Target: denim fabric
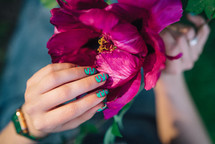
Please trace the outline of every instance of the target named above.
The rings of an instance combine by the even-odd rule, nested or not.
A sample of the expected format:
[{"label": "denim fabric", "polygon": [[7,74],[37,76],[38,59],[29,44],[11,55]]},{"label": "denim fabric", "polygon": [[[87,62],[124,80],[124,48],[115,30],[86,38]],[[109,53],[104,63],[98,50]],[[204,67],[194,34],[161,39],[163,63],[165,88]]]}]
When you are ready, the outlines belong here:
[{"label": "denim fabric", "polygon": [[[8,51],[7,57],[6,66],[3,73],[1,77],[0,86],[0,131],[7,125],[16,109],[24,103],[24,96],[26,81],[38,70],[47,65],[51,63],[51,59],[47,52],[46,43],[53,33],[53,26],[49,23],[49,19],[50,15],[49,11],[41,6],[38,0],[26,0],[22,9],[22,12],[14,34],[11,40]],[[155,109],[154,96],[153,91],[147,92],[143,90],[134,102],[131,108],[125,116],[124,124],[125,128],[123,131],[124,139],[118,139],[117,141],[134,144],[142,143],[151,144],[155,144],[160,143],[156,132],[155,115]],[[68,131],[51,135],[42,141],[41,143],[59,144],[60,143],[70,143],[72,138],[76,135],[73,134],[78,132],[78,128],[74,130]],[[108,126],[107,124],[99,135],[87,136],[84,143],[90,143],[94,144],[101,143],[105,132]],[[97,114],[96,118],[100,118],[103,116],[101,114]]]}]

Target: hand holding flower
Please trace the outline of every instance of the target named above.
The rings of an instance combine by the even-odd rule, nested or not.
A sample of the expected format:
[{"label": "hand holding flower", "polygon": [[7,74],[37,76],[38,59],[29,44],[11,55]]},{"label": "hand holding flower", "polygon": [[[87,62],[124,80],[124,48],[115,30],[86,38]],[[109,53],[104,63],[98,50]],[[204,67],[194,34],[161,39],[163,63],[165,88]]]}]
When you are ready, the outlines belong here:
[{"label": "hand holding flower", "polygon": [[[98,89],[97,88],[103,85],[106,81],[108,77],[104,74],[96,74],[96,69],[88,67],[77,67],[76,68],[74,64],[63,63],[59,64],[52,64],[45,67],[39,71],[33,76],[29,79],[27,83],[27,87],[25,95],[25,102],[22,108],[26,119],[29,130],[31,134],[37,137],[42,137],[49,133],[58,132],[76,128],[81,124],[89,119],[95,114],[97,110],[100,111],[105,107],[104,103],[102,102],[106,97],[108,90]],[[75,100],[74,99],[83,94],[88,92],[91,91],[91,92],[83,97],[81,97]],[[92,91],[96,89],[96,91]]]},{"label": "hand holding flower", "polygon": [[172,0],[153,0],[147,1],[143,0],[139,0],[135,3],[131,0],[120,0],[116,3],[108,5],[102,0],[78,0],[74,1],[68,0],[57,0],[61,8],[56,8],[51,10],[52,15],[51,22],[55,27],[55,32],[48,42],[47,47],[52,58],[52,63],[60,63],[65,62],[74,63],[80,65],[87,65],[97,67],[98,71],[111,75],[107,82],[103,87],[110,89],[110,94],[107,99],[107,108],[104,112],[104,117],[107,119],[112,117],[118,113],[120,109],[133,99],[137,93],[141,84],[141,66],[144,70],[144,79],[145,89],[148,90],[154,87],[160,75],[161,71],[165,66],[166,57],[164,44],[159,34],[159,32],[169,25],[179,20],[182,14],[182,6],[180,0],[170,1]]}]

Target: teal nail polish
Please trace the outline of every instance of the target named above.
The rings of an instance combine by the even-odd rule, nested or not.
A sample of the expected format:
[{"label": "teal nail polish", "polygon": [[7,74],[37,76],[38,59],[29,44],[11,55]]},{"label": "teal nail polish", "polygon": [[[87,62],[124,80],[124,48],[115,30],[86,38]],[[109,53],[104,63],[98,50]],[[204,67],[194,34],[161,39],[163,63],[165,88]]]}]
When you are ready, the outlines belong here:
[{"label": "teal nail polish", "polygon": [[101,74],[100,74],[95,77],[96,81],[99,83],[104,81],[108,79],[109,75],[108,77],[108,74],[103,74],[105,73]]},{"label": "teal nail polish", "polygon": [[195,16],[197,15],[193,12],[189,13],[191,16]]},{"label": "teal nail polish", "polygon": [[84,70],[87,75],[92,75],[97,73],[97,70],[94,68],[85,68]]},{"label": "teal nail polish", "polygon": [[101,91],[99,91],[96,93],[98,98],[101,98],[107,96],[107,94],[110,92],[106,89],[105,89]]},{"label": "teal nail polish", "polygon": [[107,104],[106,104],[101,108],[96,111],[99,112],[100,112],[104,110],[107,106]]}]

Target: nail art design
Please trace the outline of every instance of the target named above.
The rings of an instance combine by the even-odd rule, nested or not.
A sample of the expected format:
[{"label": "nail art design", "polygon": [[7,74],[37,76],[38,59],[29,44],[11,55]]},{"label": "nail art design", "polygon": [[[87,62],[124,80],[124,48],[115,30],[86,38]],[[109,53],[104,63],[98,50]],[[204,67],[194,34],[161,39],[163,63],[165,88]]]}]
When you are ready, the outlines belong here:
[{"label": "nail art design", "polygon": [[107,89],[103,89],[105,90],[99,91],[96,93],[98,98],[101,98],[106,96],[109,92]]},{"label": "nail art design", "polygon": [[84,70],[87,75],[92,75],[98,72],[97,71],[95,68],[85,68]]},{"label": "nail art design", "polygon": [[99,83],[104,81],[108,79],[108,74],[103,74],[105,73],[101,74],[100,74],[95,77],[96,81]]},{"label": "nail art design", "polygon": [[106,104],[101,108],[96,111],[99,112],[100,112],[104,110],[107,106],[107,104]]}]

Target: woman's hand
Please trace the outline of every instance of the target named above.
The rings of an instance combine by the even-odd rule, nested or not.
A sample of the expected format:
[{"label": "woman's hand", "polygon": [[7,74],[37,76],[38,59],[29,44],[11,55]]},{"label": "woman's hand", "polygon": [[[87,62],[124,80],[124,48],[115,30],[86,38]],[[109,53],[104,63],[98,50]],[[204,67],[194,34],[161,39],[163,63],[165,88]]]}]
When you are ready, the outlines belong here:
[{"label": "woman's hand", "polygon": [[166,68],[163,73],[170,74],[179,74],[187,70],[191,69],[196,61],[199,57],[202,52],[210,31],[209,27],[201,16],[191,16],[189,13],[187,17],[196,27],[198,32],[195,32],[194,28],[190,27],[191,26],[186,26],[182,24],[175,24],[167,28],[163,31],[160,34],[164,41],[167,55],[172,56],[174,56],[180,53],[184,54],[183,55],[182,57],[177,60],[167,60],[166,64]]},{"label": "woman's hand", "polygon": [[208,37],[210,31],[208,26],[203,18],[199,16],[194,16],[188,15],[188,19],[195,25],[198,30],[195,32],[194,28],[180,24],[175,24],[166,29],[160,34],[163,39],[166,47],[166,53],[170,56],[174,56],[180,53],[184,53],[183,54],[182,58],[175,60],[167,60],[166,65],[166,69],[162,73],[160,78],[155,88],[156,102],[156,111],[158,127],[158,132],[161,140],[163,144],[170,143],[173,141],[177,143],[210,143],[210,139],[209,139],[200,119],[195,107],[192,101],[184,79],[183,72],[192,68],[196,60],[198,60],[200,54],[202,53],[204,45]]},{"label": "woman's hand", "polygon": [[[25,95],[25,102],[22,108],[22,110],[26,119],[29,130],[31,134],[37,137],[42,137],[50,133],[63,131],[76,128],[77,127],[84,122],[90,119],[95,114],[97,110],[101,110],[105,107],[103,101],[108,93],[108,90],[100,90],[89,92],[103,85],[108,77],[108,75],[104,74],[99,74],[93,75],[97,72],[95,68],[81,67],[76,67],[74,64],[62,63],[60,64],[51,64],[45,67],[32,76],[28,81],[26,90]],[[88,94],[80,98],[73,101],[69,101],[76,98],[84,93]],[[99,77],[102,79],[95,79]]]}]

